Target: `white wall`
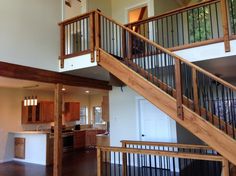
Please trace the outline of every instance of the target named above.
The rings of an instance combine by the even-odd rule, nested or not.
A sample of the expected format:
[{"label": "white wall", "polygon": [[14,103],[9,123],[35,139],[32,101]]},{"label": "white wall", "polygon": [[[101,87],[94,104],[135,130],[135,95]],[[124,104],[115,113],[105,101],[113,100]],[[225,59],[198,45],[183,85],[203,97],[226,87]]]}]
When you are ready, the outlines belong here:
[{"label": "white wall", "polygon": [[120,141],[125,139],[130,140],[138,140],[139,136],[137,130],[138,132],[138,126],[136,108],[136,99],[139,95],[129,88],[127,87],[123,87],[123,91],[122,93],[121,88],[117,87],[113,87],[112,91],[109,92],[110,112],[110,144],[113,146],[121,146]]},{"label": "white wall", "polygon": [[225,52],[224,45],[224,43],[223,42],[202,46],[176,51],[174,53],[183,58],[191,62],[193,62],[205,60],[219,58],[221,58],[229,56],[235,56],[236,54],[236,47],[233,46],[236,46],[236,40],[232,40],[231,42],[230,40],[231,51],[229,52]]},{"label": "white wall", "polygon": [[73,0],[69,1],[71,2],[71,7],[68,6],[64,4],[64,17],[62,18],[67,19],[80,15],[81,15],[81,14],[86,12],[87,7],[86,4],[87,6],[86,0],[82,0],[80,3],[78,0]]},{"label": "white wall", "polygon": [[177,2],[176,0],[154,0],[154,7],[155,15],[160,15],[171,10],[175,9],[180,7],[180,6]]},{"label": "white wall", "polygon": [[59,28],[57,24],[61,19],[61,0],[0,0],[0,13],[1,11],[0,19],[1,23],[0,34],[0,59],[1,61],[40,68],[57,71],[58,69],[59,43]]},{"label": "white wall", "polygon": [[154,0],[127,0],[123,1],[115,0],[111,0],[112,12],[112,18],[117,21],[124,24],[124,23],[128,23],[128,10],[131,9],[135,8],[148,4],[148,16],[153,16],[154,14]]},{"label": "white wall", "polygon": [[109,17],[111,17],[111,0],[87,0],[87,10],[90,11],[98,9],[100,9],[103,14]]},{"label": "white wall", "polygon": [[[112,91],[109,92],[110,112],[110,144],[113,146],[121,146],[120,140],[140,140],[139,137],[139,129],[138,110],[139,112],[137,101],[141,97],[138,94],[128,87],[126,86],[127,87],[123,87],[123,93],[120,87],[113,87]],[[182,143],[201,143],[201,141],[199,140],[186,130],[181,127],[180,125],[176,126],[176,132],[172,132],[171,135],[175,138],[177,132],[177,142]]]}]

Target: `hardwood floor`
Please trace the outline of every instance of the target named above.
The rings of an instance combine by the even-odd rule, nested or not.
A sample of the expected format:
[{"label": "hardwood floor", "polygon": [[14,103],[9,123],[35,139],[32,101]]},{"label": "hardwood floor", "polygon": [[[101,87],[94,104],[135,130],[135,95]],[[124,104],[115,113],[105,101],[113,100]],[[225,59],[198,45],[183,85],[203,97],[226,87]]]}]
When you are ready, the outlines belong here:
[{"label": "hardwood floor", "polygon": [[[94,150],[88,150],[86,151],[76,151],[72,152],[64,153],[63,160],[63,168],[62,175],[65,176],[96,176],[97,169],[96,168],[96,151]],[[53,169],[52,166],[44,166],[33,164],[24,163],[18,162],[12,161],[14,162],[9,162],[1,164],[0,165],[0,176],[52,176]]]}]

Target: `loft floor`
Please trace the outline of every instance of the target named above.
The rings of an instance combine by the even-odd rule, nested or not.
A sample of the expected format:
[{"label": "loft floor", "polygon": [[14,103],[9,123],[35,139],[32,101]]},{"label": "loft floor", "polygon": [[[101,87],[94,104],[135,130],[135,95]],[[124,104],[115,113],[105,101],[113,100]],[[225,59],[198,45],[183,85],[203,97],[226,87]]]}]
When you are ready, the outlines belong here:
[{"label": "loft floor", "polygon": [[[96,176],[97,171],[96,168],[96,151],[94,150],[88,150],[86,151],[76,151],[72,152],[64,153],[63,160],[63,168],[62,175],[65,176]],[[52,166],[44,166],[33,164],[24,163],[18,162],[12,161],[14,162],[3,163],[5,164],[0,164],[0,176],[52,176],[53,174],[53,170]]]}]

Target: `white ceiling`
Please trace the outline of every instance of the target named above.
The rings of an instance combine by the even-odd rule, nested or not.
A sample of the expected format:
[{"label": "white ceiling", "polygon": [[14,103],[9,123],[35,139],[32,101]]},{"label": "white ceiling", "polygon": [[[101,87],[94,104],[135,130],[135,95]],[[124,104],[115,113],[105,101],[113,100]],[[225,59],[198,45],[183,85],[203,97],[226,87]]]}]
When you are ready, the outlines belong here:
[{"label": "white ceiling", "polygon": [[[50,91],[54,91],[55,85],[55,84],[46,83],[34,81],[25,80],[17,79],[2,77],[0,75],[0,89],[1,87],[8,88],[16,88],[30,90],[41,90]],[[79,87],[63,85],[65,86],[62,86],[66,88],[66,93],[71,93],[84,94],[88,94],[84,91],[89,91],[89,94],[92,95],[107,92],[106,90],[95,89],[83,87]]]}]

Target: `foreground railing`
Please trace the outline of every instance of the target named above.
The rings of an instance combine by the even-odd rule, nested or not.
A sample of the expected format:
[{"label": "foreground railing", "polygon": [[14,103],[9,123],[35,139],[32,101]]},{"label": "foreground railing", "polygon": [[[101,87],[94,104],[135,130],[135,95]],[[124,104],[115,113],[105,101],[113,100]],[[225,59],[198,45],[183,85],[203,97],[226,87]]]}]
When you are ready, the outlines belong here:
[{"label": "foreground railing", "polygon": [[[148,142],[140,144],[138,141],[122,141],[127,145],[124,147],[97,147],[97,163],[98,169],[97,176],[105,175],[112,176],[110,175],[125,176],[150,176],[157,175],[170,176],[174,175],[189,176],[200,176],[198,175],[204,176],[215,175],[213,176],[221,175],[228,176],[229,174],[228,161],[223,158],[215,153],[198,153],[197,151],[200,149],[205,151],[209,147],[203,146],[185,145],[181,144],[165,143],[155,143],[153,142],[148,144]],[[185,149],[185,152],[180,150]]]},{"label": "foreground railing", "polygon": [[189,6],[177,9],[158,16],[151,17],[147,19],[131,23],[126,25],[129,28],[164,47],[174,50],[204,45],[224,41],[225,43],[225,50],[230,52],[230,47],[229,40],[231,36],[235,35],[236,17],[235,13],[236,9],[235,0],[227,0],[227,2],[224,0],[214,0],[210,1],[206,1]]}]

